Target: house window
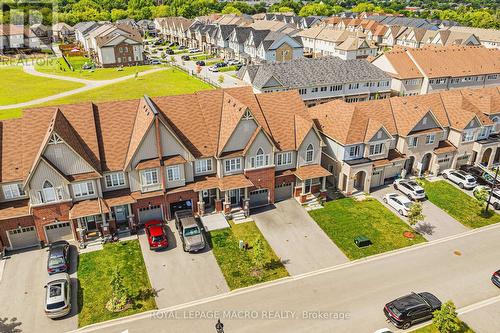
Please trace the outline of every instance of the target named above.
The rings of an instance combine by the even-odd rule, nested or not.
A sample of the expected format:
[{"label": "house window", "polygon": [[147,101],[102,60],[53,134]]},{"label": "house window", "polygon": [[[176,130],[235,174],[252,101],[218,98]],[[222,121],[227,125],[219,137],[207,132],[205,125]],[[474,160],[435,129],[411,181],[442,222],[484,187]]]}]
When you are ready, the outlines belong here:
[{"label": "house window", "polygon": [[380,143],[376,144],[370,145],[370,155],[378,155],[382,153],[383,151],[383,143]]},{"label": "house window", "polygon": [[467,130],[469,131],[464,131],[462,135],[462,142],[469,142],[474,140],[474,132],[471,130]]},{"label": "house window", "polygon": [[430,135],[426,135],[426,140],[425,142],[427,145],[432,144],[435,142],[435,135],[433,134],[428,134]]},{"label": "house window", "polygon": [[250,162],[252,168],[257,168],[261,167],[266,166],[269,164],[269,155],[265,155],[263,149],[261,148],[259,148],[255,157],[251,157]]},{"label": "house window", "polygon": [[330,86],[330,91],[338,91],[342,90],[342,85],[337,85],[333,86]]},{"label": "house window", "polygon": [[63,141],[57,134],[53,133],[50,138],[48,142],[48,144],[56,144],[63,143]]},{"label": "house window", "polygon": [[349,157],[355,157],[359,155],[360,151],[360,147],[358,146],[353,146],[349,148]]},{"label": "house window", "polygon": [[459,83],[461,79],[459,78],[452,78],[450,82],[453,84],[455,84]]},{"label": "house window", "polygon": [[309,144],[306,150],[306,162],[313,162],[314,154],[314,148],[312,144]]},{"label": "house window", "polygon": [[291,165],[292,163],[292,152],[285,152],[283,153],[278,153],[276,157],[276,163],[278,166],[287,165]]},{"label": "house window", "polygon": [[195,165],[195,169],[196,173],[203,173],[212,171],[212,160],[210,159],[203,159],[201,160],[196,160]]},{"label": "house window", "polygon": [[424,117],[422,120],[422,124],[425,125],[427,124],[427,117]]},{"label": "house window", "polygon": [[302,88],[300,89],[299,90],[299,94],[304,95],[307,93],[307,89],[306,88]]},{"label": "house window", "polygon": [[480,135],[479,133],[478,139],[483,139],[487,137],[488,137],[489,131],[489,127],[482,127],[481,130]]},{"label": "house window", "polygon": [[498,76],[497,74],[491,74],[493,75],[488,75],[487,78],[489,80],[496,80]]},{"label": "house window", "polygon": [[359,83],[351,83],[350,85],[349,83],[349,89],[351,90],[360,88],[359,87]]},{"label": "house window", "polygon": [[156,169],[150,169],[142,172],[142,185],[146,185],[145,186],[158,184],[158,170]]},{"label": "house window", "polygon": [[72,186],[74,196],[77,198],[92,195],[95,193],[93,187],[93,183],[91,182],[84,182],[80,183],[74,184]]},{"label": "house window", "polygon": [[53,186],[49,181],[45,181],[43,185],[43,186],[42,190],[38,192],[38,197],[40,201],[40,202],[45,203],[63,199],[62,193],[62,189],[61,187],[55,188]]},{"label": "house window", "polygon": [[5,199],[11,199],[23,196],[25,195],[25,192],[23,191],[22,184],[18,183],[19,184],[15,184],[3,185],[2,187]]},{"label": "house window", "polygon": [[253,118],[253,116],[249,110],[248,109],[246,110],[245,111],[242,118],[246,120],[254,119]]},{"label": "house window", "polygon": [[105,175],[106,188],[107,187],[109,188],[121,186],[125,185],[124,173],[122,172],[116,172],[118,173],[114,173]]},{"label": "house window", "polygon": [[180,174],[180,169],[178,165],[174,166],[167,167],[167,181],[177,181],[181,179]]},{"label": "house window", "polygon": [[315,93],[313,92],[318,92],[318,87],[314,87],[313,89],[312,87],[312,92]]},{"label": "house window", "polygon": [[416,147],[418,144],[418,137],[411,137],[410,139],[409,137],[408,146],[411,147]]},{"label": "house window", "polygon": [[327,91],[327,87],[325,86],[323,87],[321,87],[320,90],[322,92],[326,92]]},{"label": "house window", "polygon": [[241,158],[233,158],[235,159],[231,159],[225,160],[225,172],[233,172],[241,170]]}]

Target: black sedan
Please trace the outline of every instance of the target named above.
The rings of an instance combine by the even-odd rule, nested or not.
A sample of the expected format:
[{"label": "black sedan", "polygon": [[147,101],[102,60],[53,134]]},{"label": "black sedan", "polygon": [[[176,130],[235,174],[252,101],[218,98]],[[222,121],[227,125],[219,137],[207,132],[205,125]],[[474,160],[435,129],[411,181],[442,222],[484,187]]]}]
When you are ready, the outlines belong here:
[{"label": "black sedan", "polygon": [[196,64],[196,65],[201,66],[205,66],[205,61],[199,60],[201,61],[197,61]]},{"label": "black sedan", "polygon": [[[460,168],[461,170],[466,172],[472,175],[480,185],[492,186],[494,182],[494,177],[489,173],[480,168],[480,167],[472,165],[462,165]],[[497,182],[496,187],[500,187],[500,183],[497,179]]]},{"label": "black sedan", "polygon": [[54,242],[50,245],[47,263],[47,270],[49,275],[59,273],[68,272],[69,268],[69,251],[70,247],[68,242],[63,240],[64,241],[60,241]]},{"label": "black sedan", "polygon": [[181,55],[181,60],[185,61],[189,61],[190,59],[191,58],[187,55],[183,55],[182,57]]},{"label": "black sedan", "polygon": [[386,317],[391,322],[398,328],[407,329],[413,325],[433,318],[433,312],[436,310],[441,308],[442,303],[437,297],[430,293],[426,292],[420,293],[413,293],[396,299],[386,304],[383,310]]},{"label": "black sedan", "polygon": [[500,288],[500,270],[498,270],[492,274],[491,280],[496,286]]}]

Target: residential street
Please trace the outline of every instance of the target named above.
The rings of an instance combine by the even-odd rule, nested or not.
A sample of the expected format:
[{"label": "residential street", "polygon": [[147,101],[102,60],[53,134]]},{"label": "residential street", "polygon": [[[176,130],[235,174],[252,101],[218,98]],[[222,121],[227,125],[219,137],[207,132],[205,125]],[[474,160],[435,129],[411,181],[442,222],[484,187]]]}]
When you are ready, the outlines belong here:
[{"label": "residential street", "polygon": [[297,275],[347,262],[347,258],[335,245],[305,210],[296,200],[292,198],[275,204],[275,208],[266,207],[252,212],[252,217],[266,239],[283,262],[286,268],[291,275]]},{"label": "residential street", "polygon": [[[430,241],[435,240],[454,235],[467,231],[469,229],[463,225],[438,207],[428,200],[422,201],[423,213],[425,217],[423,221],[416,224],[415,229],[421,233],[423,237]],[[372,192],[371,195],[381,202],[385,206],[406,222],[407,222],[407,218],[398,214],[394,209],[387,204],[383,202],[384,195],[390,193],[395,193],[402,194],[400,191],[396,190],[391,186],[387,185]]]},{"label": "residential street", "polygon": [[[461,235],[383,255],[361,260],[321,271],[275,282],[164,310],[152,317],[149,312],[124,320],[80,330],[84,332],[122,332],[126,330],[131,333],[152,331],[159,332],[214,332],[215,317],[222,316],[225,332],[349,332],[369,333],[386,326],[393,327],[386,322],[382,310],[385,303],[412,291],[427,291],[433,293],[443,301],[452,299],[459,309],[500,295],[500,290],[491,283],[490,276],[499,266],[500,249],[497,244],[500,234],[500,224]],[[479,333],[496,333],[500,316],[490,316],[496,323],[485,323]],[[476,310],[465,317],[473,323],[475,315],[483,317],[483,311]],[[256,312],[232,312],[232,319],[224,316],[223,311],[246,311]],[[265,311],[288,311],[273,314],[275,319],[265,319],[272,314]],[[331,319],[312,319],[311,316],[323,315]],[[246,315],[250,318],[255,315],[256,319],[240,319]],[[207,319],[199,319],[203,316],[213,316]],[[275,318],[279,313],[283,319]]]}]

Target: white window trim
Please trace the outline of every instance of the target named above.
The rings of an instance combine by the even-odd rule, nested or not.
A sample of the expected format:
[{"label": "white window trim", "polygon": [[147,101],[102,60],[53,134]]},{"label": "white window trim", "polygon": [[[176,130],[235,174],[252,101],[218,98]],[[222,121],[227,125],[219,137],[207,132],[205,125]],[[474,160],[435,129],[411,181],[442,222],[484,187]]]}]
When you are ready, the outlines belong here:
[{"label": "white window trim", "polygon": [[[355,145],[357,146],[353,146],[349,147],[348,154],[349,157],[351,158],[356,157],[360,155],[360,149],[359,145]],[[354,155],[353,153],[354,150]]]},{"label": "white window trim", "polygon": [[85,182],[81,182],[72,184],[72,186],[73,194],[75,198],[80,198],[87,197],[95,195],[95,191],[93,182],[91,181],[87,181]]},{"label": "white window trim", "polygon": [[[159,176],[158,169],[146,169],[141,172],[141,185],[144,186],[149,186],[158,185],[159,183]],[[153,174],[157,175],[156,176],[156,182],[153,181]],[[148,182],[148,175],[150,175],[151,181],[152,182]]]},{"label": "white window trim", "polygon": [[[39,191],[37,192],[38,198],[41,204],[54,202],[63,201],[62,186],[56,187],[54,187],[52,183],[47,180],[43,181],[44,186],[47,181],[51,186],[52,187],[44,187]],[[48,200],[47,199],[48,194],[51,194],[51,199],[53,198],[53,200]]]},{"label": "white window trim", "polygon": [[195,160],[195,173],[199,174],[213,171],[213,166],[212,159],[209,158],[205,159]]},{"label": "white window trim", "polygon": [[[369,148],[369,156],[375,156],[380,155],[384,153],[384,144],[382,143],[377,143],[375,144],[371,144]],[[380,148],[379,151],[376,151],[377,146],[378,147]]]},{"label": "white window trim", "polygon": [[426,138],[425,141],[426,145],[434,144],[435,140],[435,134],[429,134],[425,136],[427,137]]},{"label": "white window trim", "polygon": [[467,130],[462,133],[462,141],[460,142],[470,142],[474,141],[474,131],[472,130]]},{"label": "white window trim", "polygon": [[[314,162],[314,150],[315,150],[313,145],[311,144],[309,144],[306,149],[305,156],[305,161],[306,163],[310,163]],[[310,157],[309,159],[309,155],[310,153]]]},{"label": "white window trim", "polygon": [[[125,180],[125,176],[124,172],[117,172],[113,173],[110,173],[105,175],[105,181],[104,181],[106,188],[112,188],[124,186],[126,184]],[[108,183],[109,180],[109,185]]]},{"label": "white window trim", "polygon": [[[181,177],[181,172],[180,167],[179,165],[175,165],[173,166],[168,166],[166,170],[167,176],[167,181],[171,182],[175,181],[179,181],[182,180]],[[171,176],[170,174],[171,172]]]},{"label": "white window trim", "polygon": [[13,199],[26,196],[26,194],[23,189],[21,183],[15,183],[11,184],[7,184],[2,186],[4,197],[7,200]]},{"label": "white window trim", "polygon": [[225,173],[230,173],[237,172],[242,170],[241,163],[241,158],[239,157],[235,158],[229,159],[224,160],[224,169]]},{"label": "white window trim", "polygon": [[417,146],[418,146],[418,137],[409,137],[408,142],[408,146],[409,148],[413,148]]},{"label": "white window trim", "polygon": [[282,152],[277,154],[276,157],[276,165],[280,166],[291,165],[292,165],[292,152],[288,151],[290,152]]}]

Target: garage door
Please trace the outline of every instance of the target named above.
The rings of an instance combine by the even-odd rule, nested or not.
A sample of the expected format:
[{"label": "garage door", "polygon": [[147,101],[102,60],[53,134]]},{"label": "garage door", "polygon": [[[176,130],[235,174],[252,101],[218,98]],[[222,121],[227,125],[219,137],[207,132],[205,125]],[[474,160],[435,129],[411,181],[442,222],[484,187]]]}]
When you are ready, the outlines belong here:
[{"label": "garage door", "polygon": [[61,240],[72,240],[74,239],[73,234],[71,228],[70,222],[61,222],[63,223],[58,223],[52,224],[45,226],[45,230],[48,242],[50,243]]},{"label": "garage door", "polygon": [[143,224],[151,220],[163,220],[162,209],[161,205],[153,205],[147,207],[139,208],[139,212],[138,216],[139,218],[139,222]]},{"label": "garage door", "polygon": [[35,227],[31,226],[32,227],[27,227],[14,229],[8,231],[8,236],[12,249],[20,249],[35,246],[40,244],[38,238]]},{"label": "garage door", "polygon": [[250,202],[250,207],[253,208],[261,206],[266,205],[270,202],[269,201],[268,189],[258,189],[260,190],[251,191],[249,196]]},{"label": "garage door", "polygon": [[292,197],[292,189],[293,185],[292,181],[287,183],[283,183],[275,186],[275,201],[280,201],[288,199]]},{"label": "garage door", "polygon": [[440,172],[451,167],[452,161],[451,157],[443,157],[438,159],[439,166],[439,170]]},{"label": "garage door", "polygon": [[181,210],[192,210],[192,204],[191,200],[184,200],[186,201],[181,201],[174,203],[173,202],[170,206],[171,219],[172,218],[173,220],[175,212]]}]

